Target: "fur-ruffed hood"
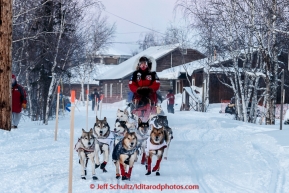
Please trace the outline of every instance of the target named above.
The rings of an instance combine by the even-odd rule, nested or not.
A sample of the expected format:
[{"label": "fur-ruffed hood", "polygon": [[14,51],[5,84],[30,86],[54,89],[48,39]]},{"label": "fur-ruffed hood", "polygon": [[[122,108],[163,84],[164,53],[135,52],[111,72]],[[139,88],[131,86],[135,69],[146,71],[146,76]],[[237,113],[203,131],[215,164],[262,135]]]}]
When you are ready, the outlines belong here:
[{"label": "fur-ruffed hood", "polygon": [[133,70],[137,70],[139,69],[138,66],[139,61],[141,57],[145,57],[149,59],[151,63],[151,64],[150,66],[148,63],[149,71],[156,71],[156,60],[152,57],[147,55],[143,55],[139,57],[138,57],[135,62],[133,66]]}]

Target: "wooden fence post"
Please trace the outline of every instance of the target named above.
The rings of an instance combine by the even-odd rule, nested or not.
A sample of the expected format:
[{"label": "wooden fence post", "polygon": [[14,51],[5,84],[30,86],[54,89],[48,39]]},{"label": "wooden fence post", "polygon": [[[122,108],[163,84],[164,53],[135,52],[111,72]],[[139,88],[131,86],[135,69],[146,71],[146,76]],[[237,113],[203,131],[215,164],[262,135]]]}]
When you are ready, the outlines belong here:
[{"label": "wooden fence post", "polygon": [[72,193],[72,187],[73,169],[73,156],[74,134],[74,120],[75,102],[75,92],[73,89],[71,92],[71,109],[70,126],[70,149],[69,166],[69,180],[68,189],[68,193]]}]

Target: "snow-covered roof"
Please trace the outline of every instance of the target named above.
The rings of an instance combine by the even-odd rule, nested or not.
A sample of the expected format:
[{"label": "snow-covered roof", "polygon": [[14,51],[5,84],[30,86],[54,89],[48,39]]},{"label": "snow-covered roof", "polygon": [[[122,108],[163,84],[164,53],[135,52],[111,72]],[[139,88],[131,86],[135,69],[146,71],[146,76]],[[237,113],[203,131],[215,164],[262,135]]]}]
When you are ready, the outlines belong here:
[{"label": "snow-covered roof", "polygon": [[[211,66],[225,62],[230,60],[230,58],[224,58],[218,57],[214,62],[210,62],[208,58],[206,58],[198,60],[181,65],[166,69],[161,72],[157,72],[158,77],[161,79],[178,79],[181,73],[185,73],[187,72],[191,76],[194,71],[205,67],[206,66],[210,65]],[[220,67],[211,67],[210,70],[210,72],[223,72],[224,70]],[[229,69],[227,66],[226,70],[232,72],[234,71],[234,68],[230,67]],[[185,68],[187,69],[186,71]]]},{"label": "snow-covered roof", "polygon": [[122,56],[131,56],[131,54],[127,53],[124,52],[115,48],[110,47],[110,48],[107,49],[102,51],[97,52],[98,55],[107,55]]},{"label": "snow-covered roof", "polygon": [[[201,89],[195,86],[190,86],[192,87],[183,87],[183,91],[184,90],[196,101],[200,103],[201,103],[202,99],[201,101],[202,92]],[[196,90],[201,94],[198,94],[194,91]]]},{"label": "snow-covered roof", "polygon": [[79,84],[82,82],[86,84],[88,83],[93,84],[99,84],[99,82],[96,78],[102,74],[103,74],[111,69],[117,65],[107,65],[101,64],[97,63],[99,64],[93,64],[90,70],[85,64],[83,64],[79,66],[73,67],[69,69],[72,75],[72,76],[70,79],[70,84]]},{"label": "snow-covered roof", "polygon": [[[208,59],[207,58],[203,58],[205,59],[202,59],[191,62],[181,65],[177,66],[167,69],[166,69],[161,72],[157,72],[158,77],[161,79],[178,79],[181,73],[185,73],[187,71],[184,69],[186,68],[189,75],[191,75],[194,71],[195,70],[199,69],[203,67],[208,63]],[[184,67],[185,65],[185,68]]]},{"label": "snow-covered roof", "polygon": [[134,56],[123,62],[118,65],[114,66],[115,67],[97,78],[97,80],[109,80],[120,79],[130,74],[135,71],[135,67],[134,66],[137,59],[144,55],[150,56],[156,60],[169,53],[174,50],[178,47],[178,44],[172,44],[174,45],[158,46],[151,47],[145,50]]},{"label": "snow-covered roof", "polygon": [[[221,57],[222,56],[217,57],[215,61],[213,62],[209,62],[207,58],[202,59],[191,62],[181,65],[167,69],[166,69],[161,72],[157,72],[158,77],[161,79],[178,79],[181,73],[186,73],[186,69],[185,71],[184,67],[185,66],[189,75],[191,75],[194,71],[202,68],[208,65],[212,66],[215,65],[232,60],[232,58],[230,54],[228,53]],[[210,72],[223,72],[224,70],[223,68],[219,67],[211,67]],[[232,67],[226,67],[225,70],[229,72],[233,72],[236,70]],[[256,73],[255,72],[254,76],[264,76],[264,74]],[[247,53],[246,50],[242,50],[237,53],[241,52],[243,55],[243,53]],[[255,49],[252,50],[255,51]]]}]

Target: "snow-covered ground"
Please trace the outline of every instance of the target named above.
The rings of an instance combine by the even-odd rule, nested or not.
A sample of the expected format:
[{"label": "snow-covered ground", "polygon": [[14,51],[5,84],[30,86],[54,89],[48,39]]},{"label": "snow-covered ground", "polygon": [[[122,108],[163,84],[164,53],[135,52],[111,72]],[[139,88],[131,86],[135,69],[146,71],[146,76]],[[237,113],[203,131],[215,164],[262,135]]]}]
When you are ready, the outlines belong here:
[{"label": "snow-covered ground", "polygon": [[[161,162],[161,176],[157,176],[153,173],[147,177],[145,167],[139,161],[135,164],[132,172],[131,181],[123,181],[115,179],[115,168],[111,160],[107,166],[108,173],[102,173],[100,169],[96,169],[98,180],[93,182],[89,165],[87,180],[80,180],[80,167],[77,154],[74,150],[73,165],[73,192],[78,193],[97,192],[99,186],[103,186],[102,192],[160,192],[161,190],[152,188],[167,187],[161,192],[182,192],[231,193],[235,192],[242,193],[278,193],[289,192],[289,125],[283,125],[283,130],[279,131],[279,124],[272,126],[249,124],[233,120],[230,116],[218,113],[222,105],[218,104],[210,105],[209,112],[205,113],[190,111],[179,111],[180,97],[179,95],[175,109],[175,114],[168,114],[169,125],[173,128],[174,136],[168,154],[168,159]],[[38,122],[31,122],[27,117],[23,117],[18,128],[9,132],[0,130],[0,147],[1,151],[0,162],[0,192],[7,193],[36,193],[44,192],[59,193],[68,192],[70,121],[70,115],[67,111],[64,115],[60,114],[58,140],[54,142],[55,120],[50,121],[48,126]],[[81,128],[86,129],[86,107],[79,104],[75,110],[75,125],[74,143],[81,134]],[[124,103],[116,103],[114,104],[103,104],[101,116],[106,116],[111,127],[113,129],[117,108],[125,109]],[[89,128],[93,126],[96,114],[89,108]],[[199,187],[193,190],[179,189],[188,185],[193,188]],[[116,189],[119,184],[123,188],[135,188],[134,190]],[[166,109],[165,101],[161,106]]]}]

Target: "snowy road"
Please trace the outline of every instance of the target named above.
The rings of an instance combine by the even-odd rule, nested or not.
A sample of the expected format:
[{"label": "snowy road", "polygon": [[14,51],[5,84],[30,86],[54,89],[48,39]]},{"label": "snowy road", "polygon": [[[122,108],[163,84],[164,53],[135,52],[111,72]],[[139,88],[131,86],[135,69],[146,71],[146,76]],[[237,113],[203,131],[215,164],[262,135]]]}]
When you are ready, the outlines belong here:
[{"label": "snowy road", "polygon": [[[102,192],[160,192],[160,190],[154,189],[141,190],[137,188],[153,185],[166,185],[174,189],[161,191],[170,192],[231,193],[235,192],[240,193],[282,193],[289,192],[288,176],[289,164],[289,141],[284,139],[289,135],[289,128],[284,128],[284,131],[278,131],[278,126],[263,126],[243,123],[238,121],[233,121],[230,117],[219,113],[217,108],[207,113],[189,112],[181,112],[177,110],[175,114],[168,114],[169,125],[173,128],[174,136],[168,154],[168,160],[161,161],[161,176],[157,176],[153,173],[149,176],[145,175],[145,167],[140,164],[140,159],[134,166],[131,181],[119,181],[115,179],[115,168],[110,160],[107,167],[108,173],[101,173],[100,168],[96,170],[98,181],[92,182],[90,169],[88,165],[88,180],[84,181],[80,179],[80,169],[76,152],[74,155],[73,176],[73,192],[80,193],[85,192],[98,192],[98,187],[103,186]],[[60,116],[58,141],[54,142],[54,121],[47,126],[43,125],[38,122],[31,122],[27,119],[22,119],[20,128],[10,132],[0,131],[1,136],[0,143],[1,156],[0,174],[1,178],[0,185],[0,192],[10,193],[46,192],[57,193],[67,192],[68,180],[69,136],[70,116]],[[79,107],[80,111],[76,109],[75,116],[75,142],[80,135],[81,128],[85,128],[85,107]],[[117,109],[123,106],[103,106],[102,116],[107,116],[111,128],[113,126]],[[94,112],[89,112],[89,125],[92,126],[95,120]],[[198,186],[199,190],[182,190],[177,188],[188,185],[195,188]],[[134,190],[111,189],[118,185],[129,188],[133,186]],[[91,183],[96,187],[91,189]]]}]

